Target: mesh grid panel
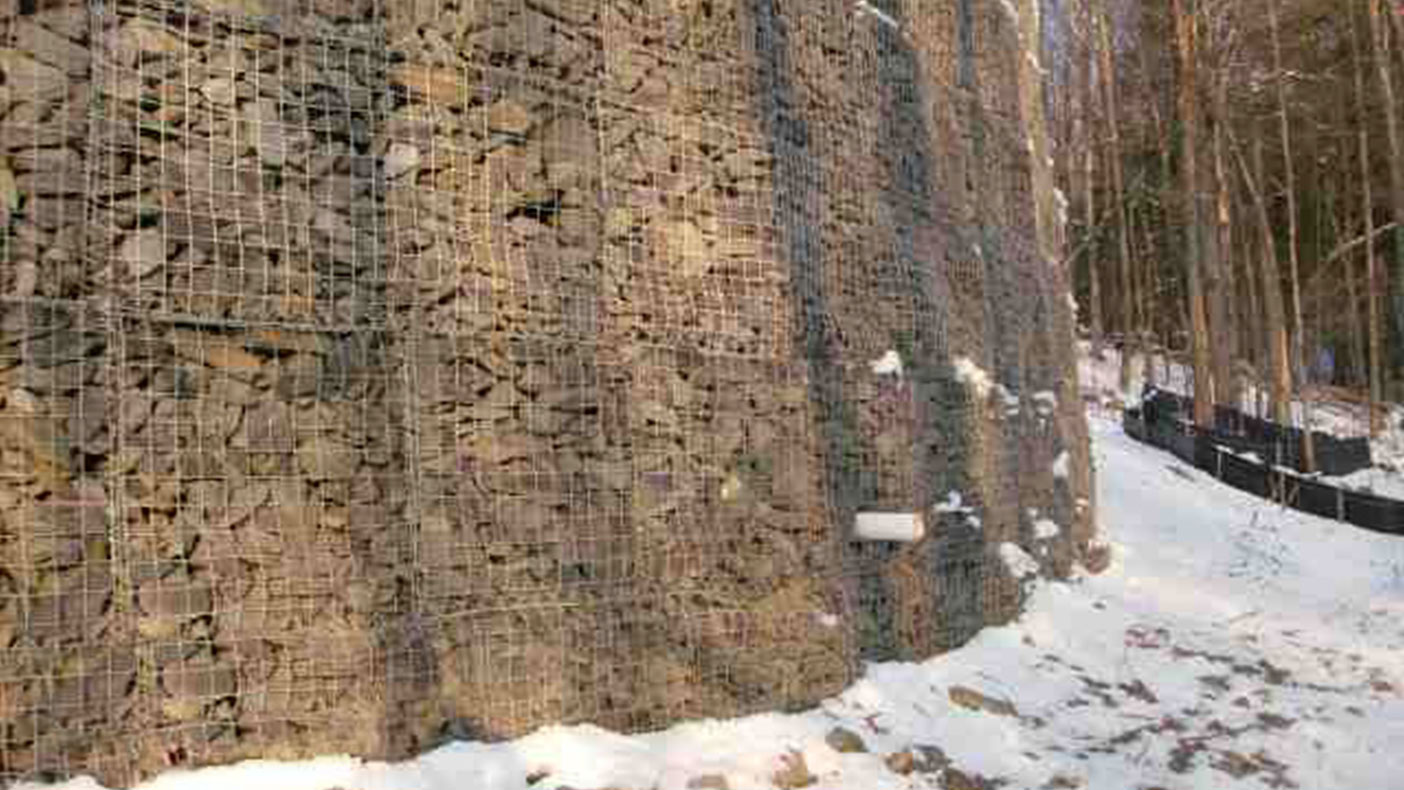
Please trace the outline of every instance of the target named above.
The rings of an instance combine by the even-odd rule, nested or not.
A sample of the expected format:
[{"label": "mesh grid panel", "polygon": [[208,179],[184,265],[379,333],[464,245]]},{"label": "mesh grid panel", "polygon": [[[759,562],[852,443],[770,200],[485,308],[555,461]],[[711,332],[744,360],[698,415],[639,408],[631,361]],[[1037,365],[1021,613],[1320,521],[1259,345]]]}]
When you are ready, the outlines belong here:
[{"label": "mesh grid panel", "polygon": [[[716,0],[0,0],[0,568],[0,780],[91,773],[116,786],[170,767],[331,752],[400,759],[452,738],[514,738],[546,723],[587,721],[634,732],[685,719],[808,706],[840,690],[868,659],[927,657],[1016,612],[1021,589],[997,557],[1001,542],[1024,544],[1054,572],[1065,571],[1076,530],[1037,545],[1029,514],[1086,523],[1087,479],[1054,480],[1051,461],[1080,437],[1070,364],[1064,288],[1038,251],[1018,90],[1018,33],[999,2]],[[914,545],[862,543],[851,535],[856,512],[921,512],[930,537]],[[993,389],[971,381],[959,361],[988,372]],[[873,367],[895,351],[900,373]]]}]

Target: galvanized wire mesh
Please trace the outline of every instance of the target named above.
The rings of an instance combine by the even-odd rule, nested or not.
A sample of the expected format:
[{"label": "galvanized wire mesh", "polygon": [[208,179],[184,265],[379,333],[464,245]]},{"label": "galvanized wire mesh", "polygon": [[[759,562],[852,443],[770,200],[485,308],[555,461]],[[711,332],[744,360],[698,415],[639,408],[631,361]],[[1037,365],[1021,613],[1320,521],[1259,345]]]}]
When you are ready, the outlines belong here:
[{"label": "galvanized wire mesh", "polygon": [[[848,683],[866,658],[927,656],[1014,612],[1020,588],[996,557],[1000,542],[1025,544],[1055,571],[1067,570],[1087,481],[1054,479],[1053,458],[1079,445],[1062,285],[1035,248],[1028,154],[1017,102],[1017,29],[999,3],[815,0],[111,0],[87,3],[0,0],[0,219],[0,779],[89,773],[123,784],[169,766],[336,751],[399,758],[449,738],[508,738],[549,722],[589,721],[621,729],[815,703]],[[857,510],[922,512],[932,534],[914,547],[858,543],[849,534]],[[1028,522],[1040,513],[1070,526],[1057,541],[1034,542]],[[988,370],[995,390],[973,385],[954,362],[963,357]],[[903,371],[875,373],[872,362],[895,350]],[[1073,394],[1049,410],[1042,393]]]}]

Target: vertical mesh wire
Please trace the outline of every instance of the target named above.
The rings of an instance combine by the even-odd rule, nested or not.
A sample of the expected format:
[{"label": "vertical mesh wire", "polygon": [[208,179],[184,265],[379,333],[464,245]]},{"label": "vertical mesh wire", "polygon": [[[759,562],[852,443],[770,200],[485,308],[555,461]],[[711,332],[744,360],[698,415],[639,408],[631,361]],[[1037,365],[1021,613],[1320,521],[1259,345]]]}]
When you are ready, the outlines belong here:
[{"label": "vertical mesh wire", "polygon": [[[332,752],[399,759],[451,738],[511,738],[547,723],[588,721],[623,730],[814,703],[844,687],[870,658],[918,657],[955,646],[1018,607],[1018,587],[996,556],[1000,542],[1029,543],[1029,513],[1063,513],[1074,496],[1045,471],[1068,431],[1033,407],[1036,393],[1062,386],[1051,299],[1064,299],[1039,272],[1025,142],[1017,101],[1018,33],[999,2],[713,0],[0,0],[0,567],[0,780],[90,774],[124,785],[169,767]],[[931,536],[912,547],[856,542],[851,524],[864,509],[923,513]],[[959,359],[989,371],[993,392],[961,378]],[[890,351],[902,358],[901,373],[874,371]]]}]

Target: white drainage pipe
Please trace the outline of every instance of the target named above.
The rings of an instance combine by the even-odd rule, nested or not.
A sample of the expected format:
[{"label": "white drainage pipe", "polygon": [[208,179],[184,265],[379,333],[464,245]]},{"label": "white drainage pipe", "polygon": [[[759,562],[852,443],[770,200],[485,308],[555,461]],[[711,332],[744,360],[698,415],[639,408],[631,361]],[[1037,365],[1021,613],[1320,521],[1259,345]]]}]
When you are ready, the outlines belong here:
[{"label": "white drainage pipe", "polygon": [[856,514],[855,529],[855,536],[857,540],[911,543],[920,540],[925,534],[924,521],[920,513],[894,513],[860,512]]}]

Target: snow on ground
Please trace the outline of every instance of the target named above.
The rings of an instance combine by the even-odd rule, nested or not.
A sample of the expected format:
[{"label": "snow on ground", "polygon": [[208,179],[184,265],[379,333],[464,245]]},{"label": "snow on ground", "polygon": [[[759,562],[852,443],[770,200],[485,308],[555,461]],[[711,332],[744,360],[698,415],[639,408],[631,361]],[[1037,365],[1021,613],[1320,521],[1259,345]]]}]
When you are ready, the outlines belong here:
[{"label": "snow on ground", "polygon": [[[1404,500],[1404,477],[1395,469],[1381,468],[1377,467],[1366,469],[1344,476],[1325,478],[1333,484],[1358,491],[1365,492],[1392,499]],[[1379,459],[1375,456],[1377,463]]]},{"label": "snow on ground", "polygon": [[[1404,407],[1392,403],[1384,421],[1385,429],[1371,443],[1371,457],[1375,467],[1342,477],[1323,477],[1325,482],[1390,498],[1404,500]],[[1106,347],[1100,360],[1091,358],[1089,342],[1079,341],[1079,368],[1080,384],[1089,409],[1094,413],[1110,417],[1116,412],[1115,401],[1126,404],[1138,401],[1145,379],[1145,366],[1142,356],[1133,357],[1131,384],[1125,392],[1119,390],[1120,350]],[[1311,403],[1311,422],[1316,429],[1340,437],[1364,436],[1368,430],[1368,416],[1363,405],[1335,400],[1323,400]],[[1185,366],[1158,358],[1155,363],[1158,385],[1183,395],[1192,395],[1192,374]],[[1242,411],[1251,414],[1261,414],[1255,388],[1245,395]],[[1303,421],[1304,405],[1299,401],[1293,403],[1293,412],[1298,425]]]},{"label": "snow on ground", "polygon": [[[1121,351],[1113,347],[1104,347],[1101,359],[1091,358],[1091,345],[1089,341],[1079,341],[1079,375],[1084,392],[1104,403],[1117,399],[1126,404],[1137,400],[1148,377],[1145,358],[1139,354],[1132,357],[1130,383],[1125,392],[1120,391],[1119,383]],[[1293,423],[1299,425],[1304,423],[1309,409],[1312,425],[1318,430],[1342,437],[1364,435],[1368,429],[1368,416],[1363,403],[1342,401],[1320,396],[1320,392],[1331,392],[1330,388],[1318,391],[1314,388],[1310,391],[1316,394],[1308,405],[1298,400],[1291,404]],[[1193,373],[1190,366],[1156,355],[1153,362],[1156,383],[1161,388],[1188,396],[1193,395]],[[1238,407],[1245,413],[1266,416],[1265,396],[1261,397],[1257,387],[1248,386]],[[1396,404],[1391,407],[1386,422],[1397,442],[1404,446],[1404,434],[1399,433],[1399,426],[1404,417],[1404,410]]]},{"label": "snow on ground", "polygon": [[[165,775],[145,785],[146,790],[329,790],[518,790],[568,787],[675,790],[725,787],[735,790],[807,785],[815,790],[984,787],[1190,790],[1196,788],[1296,788],[1396,790],[1404,784],[1404,541],[1281,509],[1217,483],[1166,454],[1129,440],[1112,421],[1092,420],[1102,528],[1115,558],[1106,573],[1036,586],[1027,613],[1011,626],[987,630],[964,648],[922,663],[880,663],[844,694],[809,713],[690,723],[656,734],[626,737],[589,727],[551,728],[506,745],[455,744],[403,764],[377,764],[336,757],[300,763],[257,763]],[[64,790],[93,790],[91,781],[68,782]],[[910,748],[912,760],[887,756]],[[858,743],[868,752],[840,753]]]},{"label": "snow on ground", "polygon": [[956,379],[975,390],[980,399],[987,397],[994,385],[988,373],[972,360],[964,356],[955,358],[953,365]]}]

